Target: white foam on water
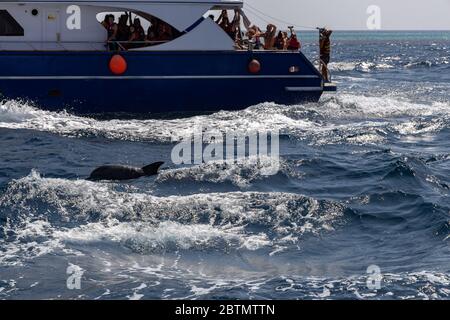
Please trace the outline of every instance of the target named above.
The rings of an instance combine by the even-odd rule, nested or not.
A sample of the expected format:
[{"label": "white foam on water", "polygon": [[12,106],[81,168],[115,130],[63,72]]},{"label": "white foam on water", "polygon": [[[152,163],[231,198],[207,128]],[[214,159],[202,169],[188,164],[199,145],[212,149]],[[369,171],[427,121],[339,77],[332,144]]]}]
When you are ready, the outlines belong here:
[{"label": "white foam on water", "polygon": [[420,67],[429,68],[433,66],[435,64],[432,62],[427,60],[425,61],[416,61],[410,62],[405,65],[405,69],[406,67],[407,69]]},{"label": "white foam on water", "polygon": [[298,296],[304,297],[324,299],[342,299],[342,293],[347,292],[346,298],[367,300],[388,299],[402,299],[406,300],[413,299],[433,300],[438,299],[448,299],[450,295],[448,288],[450,281],[450,274],[433,271],[423,271],[421,272],[387,273],[382,275],[381,289],[376,291],[370,290],[367,286],[367,275],[359,276],[356,275],[345,278],[301,277],[290,276],[289,278],[284,278],[285,283],[278,286],[277,290],[287,294],[292,291]]},{"label": "white foam on water", "polygon": [[75,116],[65,112],[54,112],[44,111],[16,101],[7,101],[0,105],[0,127],[12,129],[27,129],[55,133],[60,135],[77,137],[84,136],[101,136],[112,139],[137,140],[145,140],[166,142],[177,141],[181,138],[190,137],[197,127],[213,129],[218,129],[222,132],[230,132],[236,130],[244,133],[262,129],[277,130],[292,126],[308,127],[312,125],[309,121],[297,120],[295,121],[275,110],[271,117],[267,117],[263,110],[279,109],[282,107],[268,103],[256,106],[256,111],[251,108],[243,111],[233,112],[220,112],[213,115],[192,117],[183,119],[165,120],[117,120],[101,121],[89,118]]},{"label": "white foam on water", "polygon": [[349,143],[365,145],[371,144],[375,144],[383,142],[383,137],[378,134],[374,133],[366,133],[346,138]]},{"label": "white foam on water", "polygon": [[355,70],[358,63],[359,62],[331,62],[330,64],[329,62],[328,68],[332,71],[351,71]]},{"label": "white foam on water", "polygon": [[15,241],[8,241],[8,239],[0,238],[0,246],[2,249],[2,253],[0,256],[0,265],[20,265],[22,261],[46,255],[57,250],[61,250],[65,247],[59,241],[51,236],[53,230],[50,224],[43,220],[39,220],[35,221],[28,221],[24,224],[16,228],[17,227],[10,226],[3,231],[5,232],[14,230],[15,236]]},{"label": "white foam on water", "polygon": [[132,289],[133,290],[133,294],[131,296],[127,296],[128,299],[131,300],[141,300],[144,296],[144,294],[140,294],[139,292],[144,289],[148,287],[147,286],[145,283],[143,283],[137,287]]},{"label": "white foam on water", "polygon": [[[316,136],[322,134],[321,141],[327,141],[328,137],[333,141],[339,140],[339,131],[351,131],[356,126],[360,126],[368,119],[383,119],[389,122],[391,118],[408,117],[437,117],[450,114],[450,104],[446,102],[435,102],[428,104],[414,103],[398,97],[376,97],[348,94],[339,94],[330,96],[324,96],[319,104],[308,104],[293,106],[284,106],[271,103],[263,103],[241,111],[224,111],[209,115],[192,117],[186,119],[160,120],[117,120],[101,121],[89,118],[75,116],[65,112],[52,112],[40,110],[26,104],[13,101],[7,101],[0,104],[0,127],[12,129],[27,129],[53,133],[69,137],[98,136],[110,139],[137,140],[165,142],[178,141],[183,138],[191,137],[196,127],[200,126],[204,129],[213,129],[222,133],[233,132],[237,131],[244,134],[256,131],[275,131],[302,139]],[[342,125],[341,121],[350,121]],[[351,142],[344,139],[342,142]]]},{"label": "white foam on water", "polygon": [[253,182],[267,178],[265,174],[266,170],[273,168],[279,168],[279,172],[291,176],[300,178],[301,174],[293,171],[285,160],[265,156],[258,159],[255,157],[251,157],[239,159],[235,162],[230,162],[222,160],[214,161],[210,161],[204,164],[162,171],[157,178],[155,182],[161,184],[167,182],[194,181],[203,182],[220,183],[229,182],[243,189],[249,187]]},{"label": "white foam on water", "polygon": [[[118,185],[97,183],[81,180],[73,180],[43,178],[34,170],[29,176],[11,182],[0,197],[0,209],[10,212],[5,218],[10,222],[4,227],[8,233],[13,234],[7,242],[1,245],[8,248],[7,253],[0,261],[1,264],[15,263],[19,260],[44,255],[56,250],[71,249],[70,243],[84,242],[89,243],[107,242],[118,243],[139,253],[196,249],[216,249],[255,250],[292,244],[292,239],[299,241],[306,234],[316,235],[320,233],[332,230],[343,222],[345,207],[338,203],[317,200],[296,194],[282,193],[242,192],[197,194],[188,196],[157,197],[139,190],[117,191]],[[260,232],[252,231],[252,226],[265,226]],[[36,250],[30,250],[32,244]]]},{"label": "white foam on water", "polygon": [[[323,202],[297,194],[275,192],[271,193],[249,192],[212,193],[198,194],[187,196],[178,196],[158,197],[137,190],[125,192],[115,190],[117,185],[108,183],[96,183],[84,180],[72,180],[41,177],[39,173],[33,170],[28,176],[11,182],[0,199],[3,206],[25,213],[44,214],[39,211],[33,210],[33,206],[37,201],[48,206],[59,221],[77,221],[104,220],[108,218],[120,219],[124,221],[144,220],[157,221],[175,216],[184,220],[194,222],[202,217],[197,217],[203,210],[208,218],[219,218],[238,219],[249,219],[254,218],[261,222],[259,204],[264,200],[267,205],[266,212],[281,218],[285,218],[288,212],[286,206],[290,202],[294,204],[302,204],[302,208],[313,211],[320,206],[328,206],[332,210],[334,203]],[[170,213],[178,209],[184,216]],[[339,212],[342,207],[336,206]],[[47,213],[46,219],[51,219]]]},{"label": "white foam on water", "polygon": [[[259,294],[267,294],[267,297],[283,297],[288,298],[294,295],[298,298],[327,299],[359,299],[363,300],[406,299],[421,299],[425,300],[448,299],[450,295],[448,288],[450,275],[434,271],[393,273],[383,274],[381,290],[370,290],[367,286],[367,275],[357,275],[346,277],[327,278],[323,277],[303,277],[295,275],[286,275],[275,278],[264,278],[248,280],[242,279],[216,279],[221,282],[215,286],[213,278],[207,281],[213,285],[206,287],[205,281],[191,280],[191,290],[194,294],[182,298],[192,298],[207,299],[212,296],[218,296],[236,287],[246,292],[252,292],[256,286]],[[178,298],[175,291],[172,297]]]},{"label": "white foam on water", "polygon": [[338,72],[349,71],[372,72],[370,71],[376,70],[391,69],[395,67],[387,62],[393,60],[383,60],[383,62],[379,62],[357,61],[349,61],[333,62],[329,63],[328,68],[332,71]]},{"label": "white foam on water", "polygon": [[442,118],[440,119],[433,119],[424,121],[419,119],[416,119],[409,121],[397,124],[391,127],[401,135],[422,135],[437,132],[447,127],[448,125],[448,118]]},{"label": "white foam on water", "polygon": [[450,102],[436,102],[429,104],[413,103],[405,99],[389,97],[376,97],[346,94],[337,94],[339,95],[328,96],[322,99],[322,114],[330,118],[347,119],[356,118],[360,119],[365,118],[379,118],[386,119],[404,116],[431,116],[450,115]]},{"label": "white foam on water", "polygon": [[109,221],[106,223],[89,223],[80,227],[69,229],[64,228],[53,233],[53,236],[65,243],[82,243],[86,244],[101,243],[119,243],[139,253],[159,253],[167,251],[174,252],[180,250],[189,250],[224,249],[233,247],[242,248],[249,250],[255,250],[272,245],[265,234],[259,234],[247,236],[241,227],[230,227],[232,226],[219,227],[203,224],[184,225],[179,223],[168,221],[159,223],[157,226],[145,223],[128,223],[116,221]]}]

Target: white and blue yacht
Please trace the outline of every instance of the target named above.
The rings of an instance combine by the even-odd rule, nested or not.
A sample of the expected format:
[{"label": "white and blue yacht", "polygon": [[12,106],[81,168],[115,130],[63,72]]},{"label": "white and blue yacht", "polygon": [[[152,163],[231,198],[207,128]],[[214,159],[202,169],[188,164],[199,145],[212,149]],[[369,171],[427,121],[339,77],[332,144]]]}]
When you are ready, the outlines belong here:
[{"label": "white and blue yacht", "polygon": [[[251,45],[239,48],[231,38],[214,20],[206,17],[213,10],[243,10],[243,0],[140,0],[52,1],[48,0],[22,1],[0,2],[0,94],[3,99],[20,99],[31,101],[41,108],[49,110],[67,110],[81,114],[114,113],[122,112],[133,113],[201,112],[239,109],[262,102],[274,102],[282,104],[293,104],[309,101],[317,101],[324,91],[334,91],[336,87],[326,81],[314,65],[299,51],[254,50]],[[116,51],[107,45],[108,31],[100,22],[105,14],[125,14],[138,17],[144,22],[151,23],[155,18],[171,26],[178,35],[169,41],[154,42],[148,41],[129,48],[119,44]]]}]

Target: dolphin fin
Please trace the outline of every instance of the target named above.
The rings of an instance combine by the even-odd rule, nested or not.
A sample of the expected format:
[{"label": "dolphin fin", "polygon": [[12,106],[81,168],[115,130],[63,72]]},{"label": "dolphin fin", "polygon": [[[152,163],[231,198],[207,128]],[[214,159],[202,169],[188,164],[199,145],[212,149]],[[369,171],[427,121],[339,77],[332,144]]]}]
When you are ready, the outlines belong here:
[{"label": "dolphin fin", "polygon": [[142,169],[147,177],[148,176],[157,175],[158,173],[159,168],[165,163],[163,162],[156,162],[142,168]]}]

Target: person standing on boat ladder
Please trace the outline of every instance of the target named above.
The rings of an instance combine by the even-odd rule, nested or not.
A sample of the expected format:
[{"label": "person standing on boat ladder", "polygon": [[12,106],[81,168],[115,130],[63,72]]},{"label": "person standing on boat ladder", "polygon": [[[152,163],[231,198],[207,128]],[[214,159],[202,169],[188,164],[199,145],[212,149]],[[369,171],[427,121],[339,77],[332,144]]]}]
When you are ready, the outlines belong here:
[{"label": "person standing on boat ladder", "polygon": [[328,67],[327,67],[330,61],[331,49],[331,44],[330,37],[332,33],[332,30],[329,30],[325,28],[321,28],[319,29],[320,37],[320,42],[319,40],[320,48],[321,70],[323,77],[326,81],[330,81],[329,77],[328,76]]}]

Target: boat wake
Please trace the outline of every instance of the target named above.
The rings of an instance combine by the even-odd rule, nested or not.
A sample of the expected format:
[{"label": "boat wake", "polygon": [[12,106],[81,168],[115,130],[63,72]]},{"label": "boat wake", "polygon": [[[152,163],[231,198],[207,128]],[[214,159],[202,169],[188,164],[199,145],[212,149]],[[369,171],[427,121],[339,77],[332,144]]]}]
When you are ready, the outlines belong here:
[{"label": "boat wake", "polygon": [[212,115],[170,120],[116,120],[102,121],[72,115],[66,112],[55,112],[43,111],[15,101],[5,101],[0,106],[0,128],[34,130],[72,137],[96,137],[132,141],[145,141],[167,143],[178,141],[191,136],[195,127],[212,128],[224,133],[235,131],[244,132],[278,130],[282,136],[309,140],[313,144],[340,143],[383,143],[386,132],[392,132],[399,135],[412,135],[427,132],[437,132],[448,127],[450,114],[450,104],[443,102],[434,102],[430,104],[413,103],[403,99],[387,98],[342,94],[334,96],[324,97],[319,104],[307,104],[288,107],[271,103],[260,104],[242,111],[230,112],[223,111]]}]

